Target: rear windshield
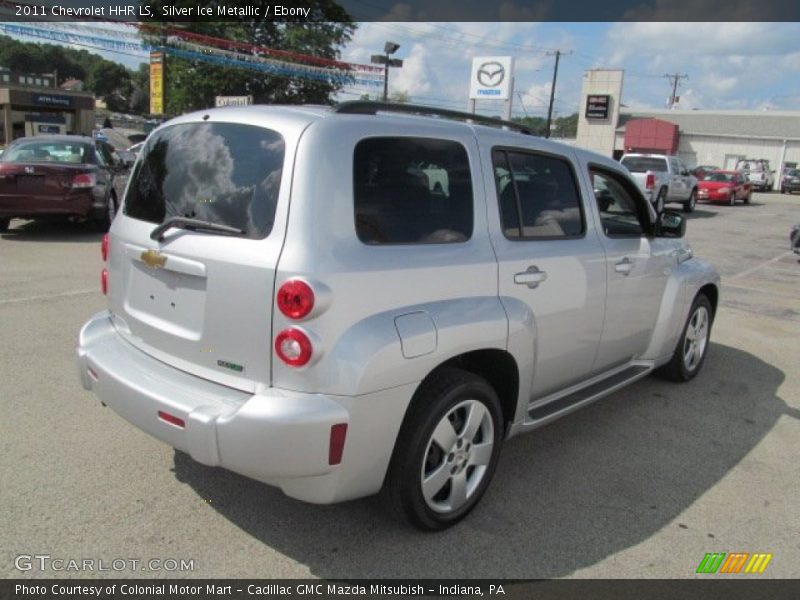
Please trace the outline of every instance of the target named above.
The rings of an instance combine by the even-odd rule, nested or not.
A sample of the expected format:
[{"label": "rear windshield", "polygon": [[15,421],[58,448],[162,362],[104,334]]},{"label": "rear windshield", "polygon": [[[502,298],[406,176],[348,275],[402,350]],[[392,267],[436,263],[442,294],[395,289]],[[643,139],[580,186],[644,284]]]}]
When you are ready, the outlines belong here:
[{"label": "rear windshield", "polygon": [[90,162],[91,148],[89,144],[77,142],[51,142],[28,141],[19,142],[7,149],[0,160],[6,162],[49,162],[79,164]]},{"label": "rear windshield", "polygon": [[267,237],[273,226],[284,158],[285,146],[282,136],[275,131],[250,125],[227,123],[190,123],[170,126],[153,133],[142,150],[142,155],[132,175],[125,202],[124,212],[129,217],[157,224],[173,217],[186,217],[242,229],[246,237],[257,239]]},{"label": "rear windshield", "polygon": [[622,159],[621,163],[632,173],[643,173],[647,171],[664,172],[668,172],[667,162],[665,159],[656,157],[645,157],[629,156]]}]

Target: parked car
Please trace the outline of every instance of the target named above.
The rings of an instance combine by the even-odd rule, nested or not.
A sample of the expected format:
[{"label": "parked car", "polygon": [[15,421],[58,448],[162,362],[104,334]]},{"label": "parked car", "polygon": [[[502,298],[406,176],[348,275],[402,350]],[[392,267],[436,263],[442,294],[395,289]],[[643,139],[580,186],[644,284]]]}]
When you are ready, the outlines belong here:
[{"label": "parked car", "polygon": [[743,172],[754,188],[759,191],[767,191],[772,189],[774,185],[774,175],[775,171],[770,169],[769,161],[765,159],[746,159],[738,161],[735,170]]},{"label": "parked car", "polygon": [[630,172],[658,213],[662,212],[665,204],[670,203],[681,203],[685,212],[692,212],[696,206],[697,196],[697,180],[679,158],[674,156],[659,154],[628,153],[622,156],[620,161]]},{"label": "parked car", "polygon": [[785,172],[782,178],[780,189],[781,193],[792,193],[796,191],[800,191],[800,170],[796,169],[790,169]]},{"label": "parked car", "polygon": [[118,198],[114,183],[124,172],[123,166],[108,143],[101,140],[81,136],[55,135],[20,138],[10,144],[0,159],[0,232],[7,229],[12,218],[35,219],[54,216],[69,216],[96,220],[107,229],[116,214]]},{"label": "parked car", "polygon": [[707,173],[703,179],[698,182],[698,200],[712,202],[725,202],[733,206],[738,199],[746,204],[750,203],[752,195],[752,185],[741,172],[733,171],[725,171],[720,170]]},{"label": "parked car", "polygon": [[[152,132],[134,168],[120,214],[103,242],[102,283],[109,309],[92,316],[79,333],[78,362],[82,385],[129,422],[207,465],[220,466],[280,488],[289,496],[314,503],[338,502],[383,491],[388,502],[420,529],[442,529],[459,521],[476,505],[490,482],[505,439],[545,424],[655,371],[676,382],[693,379],[702,366],[717,305],[719,277],[711,265],[695,257],[684,239],[684,216],[667,211],[657,216],[625,169],[610,158],[497,126],[520,127],[480,116],[428,108],[355,102],[328,107],[253,106],[212,109],[180,116]],[[417,175],[421,163],[446,171],[448,187],[434,193]]]},{"label": "parked car", "polygon": [[705,175],[711,172],[722,170],[719,166],[706,165],[702,165],[694,168],[691,172],[696,179],[701,180],[705,177]]}]

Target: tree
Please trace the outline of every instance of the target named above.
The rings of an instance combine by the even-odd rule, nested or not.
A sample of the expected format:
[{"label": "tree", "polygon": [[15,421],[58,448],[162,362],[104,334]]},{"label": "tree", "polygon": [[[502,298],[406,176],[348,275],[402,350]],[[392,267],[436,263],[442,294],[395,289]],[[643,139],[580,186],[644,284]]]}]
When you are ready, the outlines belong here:
[{"label": "tree", "polygon": [[87,88],[93,91],[96,97],[100,97],[104,100],[109,110],[116,111],[127,111],[129,103],[129,99],[133,88],[131,81],[131,74],[126,68],[119,64],[108,61],[104,61],[93,64],[86,81]]},{"label": "tree", "polygon": [[[343,86],[340,82],[333,80],[318,81],[286,76],[279,76],[242,68],[210,64],[206,62],[179,58],[168,54],[165,70],[165,89],[166,113],[173,114],[213,106],[215,95],[253,95],[257,103],[308,103],[331,104],[331,96]],[[355,27],[347,13],[332,0],[306,0],[302,5],[312,10],[303,22],[274,22],[267,20],[247,20],[228,22],[201,22],[181,23],[181,29],[210,36],[330,59],[339,59],[341,46],[350,40]],[[149,0],[149,4],[154,14],[161,14],[160,7],[167,4],[178,7],[208,7],[216,12],[217,0]],[[247,5],[260,9],[260,15],[273,6],[270,0],[253,0]],[[167,41],[168,31],[163,37],[153,30],[146,38],[155,47]]]}]

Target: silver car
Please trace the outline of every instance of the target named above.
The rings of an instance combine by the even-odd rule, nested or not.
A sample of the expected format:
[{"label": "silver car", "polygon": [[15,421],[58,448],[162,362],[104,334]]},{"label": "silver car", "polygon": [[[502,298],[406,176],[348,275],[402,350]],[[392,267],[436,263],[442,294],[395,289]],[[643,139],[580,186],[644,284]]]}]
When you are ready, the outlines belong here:
[{"label": "silver car", "polygon": [[[355,102],[331,108],[258,106],[211,109],[176,118],[152,132],[138,157],[120,210],[103,245],[102,281],[109,308],[89,319],[79,334],[78,361],[82,385],[129,422],[206,465],[219,466],[275,486],[294,499],[330,504],[383,491],[388,503],[420,529],[444,529],[472,511],[487,488],[506,438],[537,428],[655,371],[675,381],[689,381],[702,369],[718,299],[719,278],[713,267],[695,257],[682,238],[686,223],[678,212],[656,215],[624,168],[612,159],[512,130],[512,124],[439,110]],[[422,164],[433,164],[448,184],[434,191]]]}]

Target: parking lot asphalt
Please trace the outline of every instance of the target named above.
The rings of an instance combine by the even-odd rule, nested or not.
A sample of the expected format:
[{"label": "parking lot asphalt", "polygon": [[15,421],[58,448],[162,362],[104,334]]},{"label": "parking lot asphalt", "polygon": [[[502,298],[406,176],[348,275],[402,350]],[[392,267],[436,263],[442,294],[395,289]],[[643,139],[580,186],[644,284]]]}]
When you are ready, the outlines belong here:
[{"label": "parking lot asphalt", "polygon": [[[549,426],[507,442],[491,487],[477,510],[458,526],[440,534],[421,534],[391,520],[374,497],[333,506],[314,506],[286,498],[280,491],[222,470],[202,466],[132,427],[101,404],[78,383],[74,352],[78,330],[88,317],[105,306],[99,290],[99,235],[77,225],[12,222],[12,229],[0,235],[0,574],[4,577],[292,577],[691,578],[706,552],[766,552],[775,555],[762,577],[800,577],[800,460],[800,263],[788,250],[789,226],[800,221],[800,195],[756,194],[751,206],[700,206],[689,218],[687,236],[697,255],[716,262],[723,279],[721,302],[704,371],[689,384],[673,384],[650,377]],[[44,555],[60,559],[129,560],[194,560],[194,570],[179,572],[142,570],[142,563],[122,570],[71,572],[14,568],[17,555]]]}]

